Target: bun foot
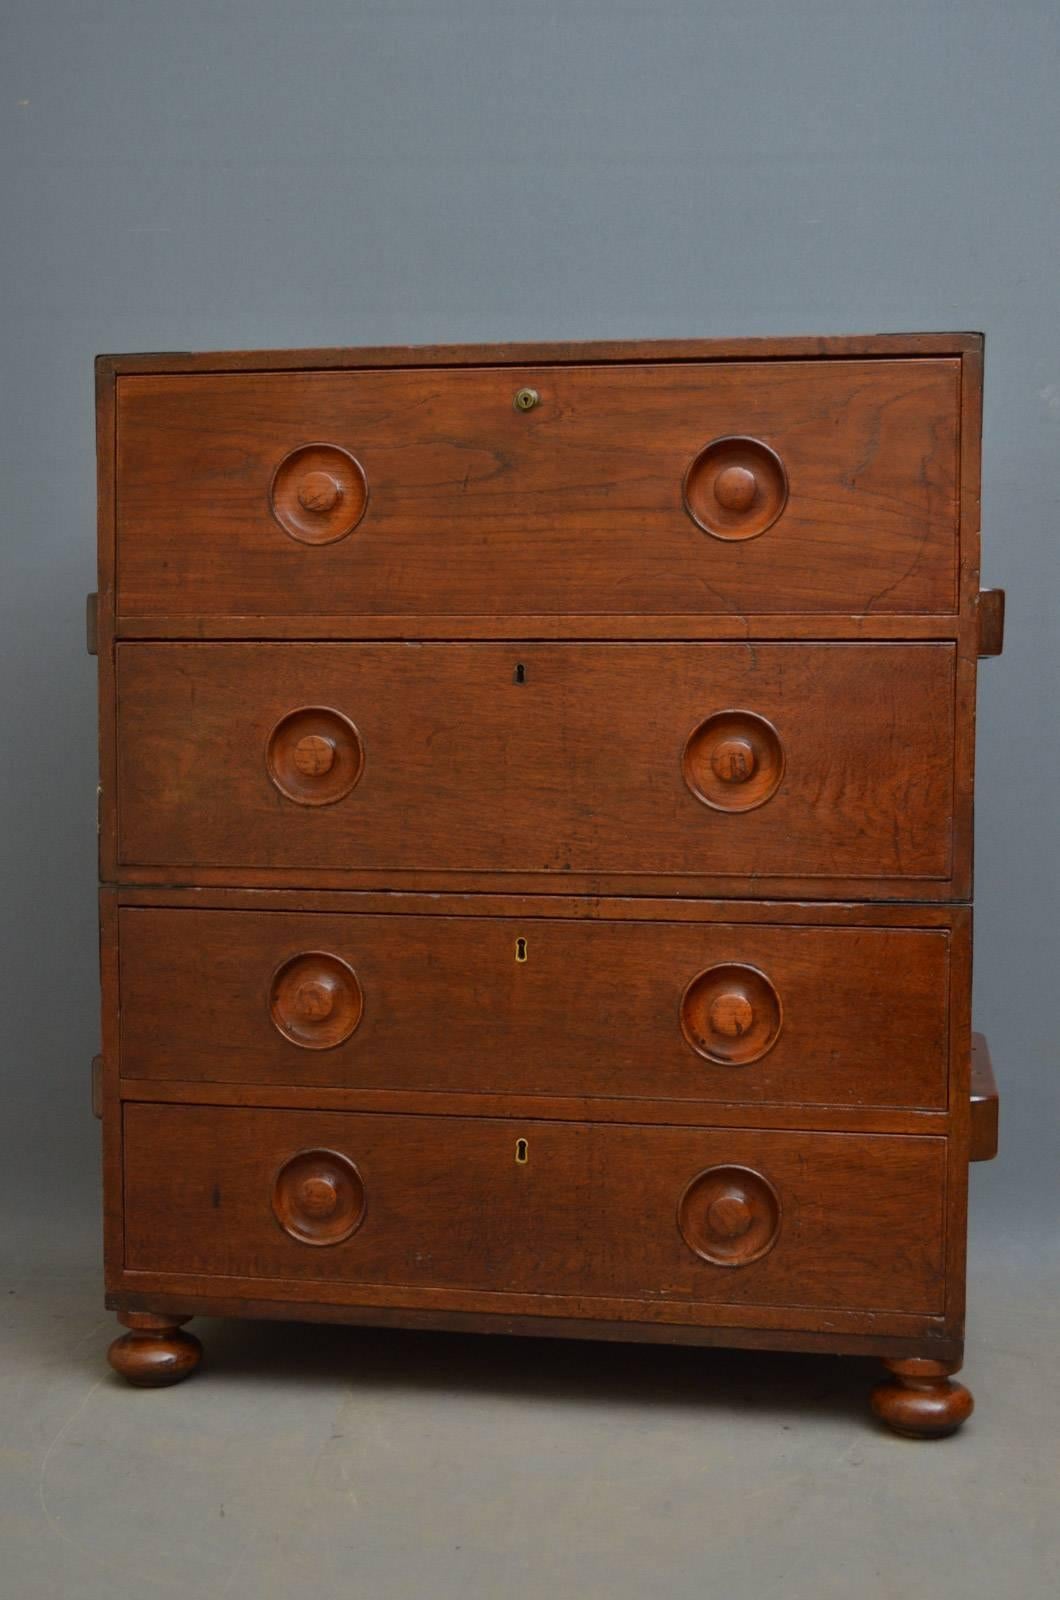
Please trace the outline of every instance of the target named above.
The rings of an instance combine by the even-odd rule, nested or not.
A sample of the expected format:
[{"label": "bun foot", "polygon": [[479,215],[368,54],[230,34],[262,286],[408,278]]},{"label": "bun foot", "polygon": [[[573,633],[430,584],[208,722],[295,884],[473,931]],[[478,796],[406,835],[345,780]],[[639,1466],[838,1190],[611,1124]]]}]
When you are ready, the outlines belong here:
[{"label": "bun foot", "polygon": [[118,1320],[130,1330],[115,1340],[108,1349],[109,1365],[133,1386],[151,1388],[174,1384],[188,1377],[198,1365],[202,1354],[202,1346],[196,1337],[182,1330],[181,1323],[190,1319],[162,1317],[147,1313],[118,1313]]},{"label": "bun foot", "polygon": [[874,1413],[895,1432],[906,1437],[921,1439],[941,1438],[956,1432],[972,1413],[974,1402],[971,1394],[962,1384],[951,1382],[951,1375],[959,1366],[926,1359],[888,1360],[883,1363],[893,1375],[893,1379],[879,1384],[872,1392],[871,1403]]}]

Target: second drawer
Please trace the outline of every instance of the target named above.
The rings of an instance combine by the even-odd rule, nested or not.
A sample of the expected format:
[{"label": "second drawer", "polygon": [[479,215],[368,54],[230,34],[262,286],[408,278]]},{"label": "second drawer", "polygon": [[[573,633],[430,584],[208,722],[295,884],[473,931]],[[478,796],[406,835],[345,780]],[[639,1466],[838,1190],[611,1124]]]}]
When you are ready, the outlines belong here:
[{"label": "second drawer", "polygon": [[121,1063],[125,1078],[400,1090],[658,1098],[938,1109],[947,1104],[951,941],[967,935],[956,929],[480,916],[223,911],[125,907],[120,924]]},{"label": "second drawer", "polygon": [[164,881],[186,882],[202,871],[285,873],[324,873],[346,885],[352,873],[373,875],[368,886],[467,887],[470,875],[554,885],[581,873],[644,885],[657,878],[702,886],[715,878],[754,896],[804,883],[814,898],[872,897],[938,897],[965,873],[966,842],[955,831],[955,648],[949,644],[524,644],[121,644],[117,651],[118,747],[116,809],[123,871],[164,871]]}]

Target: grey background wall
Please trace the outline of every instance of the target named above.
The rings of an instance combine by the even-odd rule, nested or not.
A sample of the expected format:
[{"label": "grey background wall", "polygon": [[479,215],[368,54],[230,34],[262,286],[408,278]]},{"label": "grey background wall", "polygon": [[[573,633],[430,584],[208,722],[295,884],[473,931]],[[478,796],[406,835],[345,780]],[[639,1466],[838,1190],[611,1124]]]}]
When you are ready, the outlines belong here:
[{"label": "grey background wall", "polygon": [[411,342],[973,328],[987,331],[983,580],[1009,590],[1007,654],[983,668],[980,704],[976,1017],[991,1036],[1003,1086],[1004,1158],[973,1176],[975,1220],[1030,1251],[1038,1229],[1056,1227],[1057,1084],[1060,506],[1057,491],[1060,432],[1060,10],[1054,1],[657,0],[607,4],[573,0],[315,0],[176,5],[144,0],[7,0],[0,22],[0,319],[0,440],[3,916],[2,1153],[5,1219],[95,1220],[98,1139],[88,1112],[88,1063],[97,1041],[94,824],[94,670],[83,649],[83,596],[94,584],[92,357],[99,351]]}]

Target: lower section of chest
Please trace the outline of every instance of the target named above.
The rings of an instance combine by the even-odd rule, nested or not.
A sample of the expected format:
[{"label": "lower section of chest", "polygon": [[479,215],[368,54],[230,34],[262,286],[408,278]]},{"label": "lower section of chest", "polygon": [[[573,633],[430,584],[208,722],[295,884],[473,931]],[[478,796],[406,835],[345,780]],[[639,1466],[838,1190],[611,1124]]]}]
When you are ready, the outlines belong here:
[{"label": "lower section of chest", "polygon": [[366,1319],[478,1318],[485,1327],[529,1321],[532,1331],[624,1331],[630,1336],[749,1340],[953,1351],[963,1317],[963,1224],[969,1143],[967,989],[971,931],[967,909],[572,900],[177,892],[161,905],[140,889],[106,910],[113,1051],[106,1078],[109,1288],[115,1304],[149,1311],[160,1304]]}]

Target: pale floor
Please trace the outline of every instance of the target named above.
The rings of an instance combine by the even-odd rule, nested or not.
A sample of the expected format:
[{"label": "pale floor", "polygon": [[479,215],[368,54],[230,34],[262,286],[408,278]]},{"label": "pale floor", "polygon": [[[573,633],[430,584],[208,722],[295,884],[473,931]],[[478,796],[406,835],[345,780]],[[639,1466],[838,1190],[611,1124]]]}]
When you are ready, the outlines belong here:
[{"label": "pale floor", "polygon": [[864,1402],[876,1367],[863,1361],[256,1324],[197,1324],[210,1363],[185,1385],[158,1392],[135,1392],[109,1373],[102,1357],[114,1323],[102,1309],[92,1234],[77,1245],[61,1230],[16,1251],[0,1288],[0,1595],[5,1600],[95,1600],[115,1596],[267,1600],[348,1595],[359,1600],[643,1600],[649,1596],[696,1600],[1035,1600],[1060,1594],[1060,1413],[1056,1366],[1060,1268],[1045,1274],[1036,1250],[1017,1262],[1001,1245],[980,1244],[972,1258],[967,1378],[977,1395],[978,1411],[961,1436],[933,1445],[898,1440],[869,1421]]}]

